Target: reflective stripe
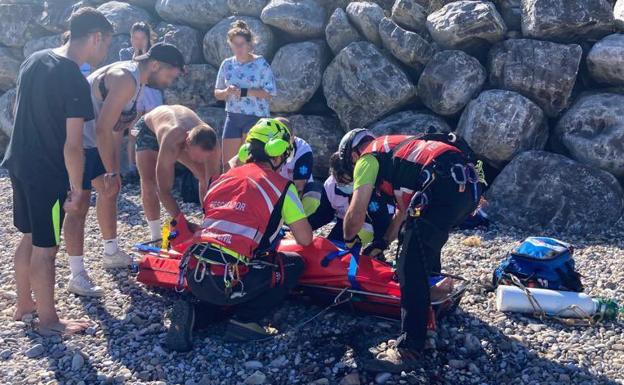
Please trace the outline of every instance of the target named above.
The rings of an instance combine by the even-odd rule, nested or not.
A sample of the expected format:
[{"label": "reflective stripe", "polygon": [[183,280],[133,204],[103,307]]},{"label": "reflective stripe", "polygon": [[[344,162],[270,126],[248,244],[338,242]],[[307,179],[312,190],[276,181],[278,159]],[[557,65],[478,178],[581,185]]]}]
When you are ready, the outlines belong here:
[{"label": "reflective stripe", "polygon": [[303,213],[305,213],[305,211],[301,202],[298,196],[299,195],[294,194],[290,189],[288,190],[287,191],[287,195],[297,206],[301,211]]},{"label": "reflective stripe", "polygon": [[209,230],[216,229],[234,235],[238,235],[249,239],[255,242],[255,243],[259,243],[262,238],[264,234],[257,229],[244,225],[225,220],[216,220],[208,218],[203,221],[202,227]]},{"label": "reflective stripe", "polygon": [[425,148],[427,146],[427,142],[425,142],[423,141],[416,146],[416,148],[412,150],[412,151],[407,158],[407,160],[411,162],[415,162],[415,161],[418,156]]},{"label": "reflective stripe", "polygon": [[270,198],[264,188],[263,188],[255,181],[250,177],[246,178],[256,187],[263,197],[267,206],[269,213],[272,213],[274,209],[274,206]]},{"label": "reflective stripe", "polygon": [[273,190],[278,197],[281,197],[281,192],[267,177],[263,175],[262,177],[269,185]]},{"label": "reflective stripe", "polygon": [[56,245],[58,246],[60,243],[60,202],[58,199],[53,206],[51,215],[52,215],[53,230],[55,238]]},{"label": "reflective stripe", "polygon": [[210,192],[217,187],[224,183],[233,179],[235,179],[232,177],[225,177],[213,185],[211,185],[208,191],[209,192]]},{"label": "reflective stripe", "polygon": [[385,153],[386,152],[390,152],[390,149],[388,140],[389,136],[385,136],[383,145]]}]

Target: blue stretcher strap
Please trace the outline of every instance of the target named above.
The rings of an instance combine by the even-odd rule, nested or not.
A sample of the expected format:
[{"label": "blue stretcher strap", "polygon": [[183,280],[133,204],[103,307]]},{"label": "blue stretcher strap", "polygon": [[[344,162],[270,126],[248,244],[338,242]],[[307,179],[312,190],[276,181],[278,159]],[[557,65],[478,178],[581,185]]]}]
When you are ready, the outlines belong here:
[{"label": "blue stretcher strap", "polygon": [[323,267],[327,267],[331,261],[337,258],[339,258],[351,252],[349,251],[351,250],[341,250],[339,249],[328,254],[321,260],[321,264]]},{"label": "blue stretcher strap", "polygon": [[356,278],[357,272],[359,265],[358,266],[359,260],[359,255],[357,254],[352,254],[351,257],[348,272],[348,278],[350,282],[353,289],[359,290],[359,285]]},{"label": "blue stretcher strap", "polygon": [[152,252],[159,253],[162,251],[161,248],[147,245],[141,244],[137,244],[133,247],[138,251],[143,252]]}]

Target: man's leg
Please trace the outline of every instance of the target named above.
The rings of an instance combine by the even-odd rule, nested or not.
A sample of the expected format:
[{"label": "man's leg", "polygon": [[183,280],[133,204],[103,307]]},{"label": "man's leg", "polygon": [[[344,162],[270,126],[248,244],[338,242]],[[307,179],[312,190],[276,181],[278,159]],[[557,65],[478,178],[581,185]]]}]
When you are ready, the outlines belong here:
[{"label": "man's leg", "polygon": [[141,191],[141,198],[146,219],[150,230],[151,240],[155,240],[161,237],[160,206],[160,202],[158,194],[158,188],[156,178],[156,167],[158,152],[151,150],[139,150],[136,154],[137,165],[140,177]]},{"label": "man's leg", "polygon": [[222,143],[222,157],[223,171],[225,172],[229,170],[230,168],[228,161],[233,158],[237,154],[239,149],[243,142],[240,138],[223,138]]},{"label": "man's leg", "polygon": [[36,306],[32,296],[32,292],[30,280],[30,265],[32,250],[32,238],[31,234],[23,234],[20,242],[15,252],[14,261],[17,300],[14,316],[14,320],[20,320],[23,316],[36,310]]}]

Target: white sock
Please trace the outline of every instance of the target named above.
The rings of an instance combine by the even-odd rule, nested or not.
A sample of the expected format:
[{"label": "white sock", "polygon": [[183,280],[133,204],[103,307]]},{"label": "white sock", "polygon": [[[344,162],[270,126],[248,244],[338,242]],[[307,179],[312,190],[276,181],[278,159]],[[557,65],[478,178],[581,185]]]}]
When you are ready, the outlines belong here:
[{"label": "white sock", "polygon": [[116,238],[108,240],[104,240],[104,253],[108,255],[110,255],[115,254],[118,250],[118,242],[117,238]]},{"label": "white sock", "polygon": [[69,262],[70,271],[72,276],[76,276],[77,275],[83,271],[85,271],[84,260],[83,256],[81,255],[79,256],[68,256]]},{"label": "white sock", "polygon": [[147,221],[150,232],[151,238],[152,241],[156,240],[160,238],[161,238],[161,224],[160,219],[156,219],[158,220],[149,220]]}]

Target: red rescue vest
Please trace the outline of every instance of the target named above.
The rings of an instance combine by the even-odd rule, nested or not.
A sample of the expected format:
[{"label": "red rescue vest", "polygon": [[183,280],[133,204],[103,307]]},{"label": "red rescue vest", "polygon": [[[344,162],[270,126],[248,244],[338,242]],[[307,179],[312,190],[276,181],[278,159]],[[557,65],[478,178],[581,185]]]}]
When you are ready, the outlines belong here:
[{"label": "red rescue vest", "polygon": [[281,227],[281,221],[269,225],[274,214],[281,216],[281,205],[290,182],[276,172],[261,167],[254,163],[250,163],[239,167],[233,168],[213,182],[203,202],[204,218],[201,241],[227,248],[249,259],[253,258],[257,248],[266,241],[270,243],[275,237]]},{"label": "red rescue vest", "polygon": [[[431,141],[419,139],[413,136],[405,135],[389,135],[379,137],[372,141],[365,149],[362,154],[373,154],[379,162],[379,171],[376,182],[376,186],[380,191],[389,196],[394,196],[394,191],[399,190],[403,187],[409,186],[405,192],[409,194],[414,192],[413,190],[415,179],[425,167],[429,165],[438,157],[442,154],[448,152],[455,152],[462,153],[459,149],[451,145],[437,141]],[[406,167],[415,167],[414,174],[414,178],[405,179],[405,175],[401,175],[399,168]]]}]

